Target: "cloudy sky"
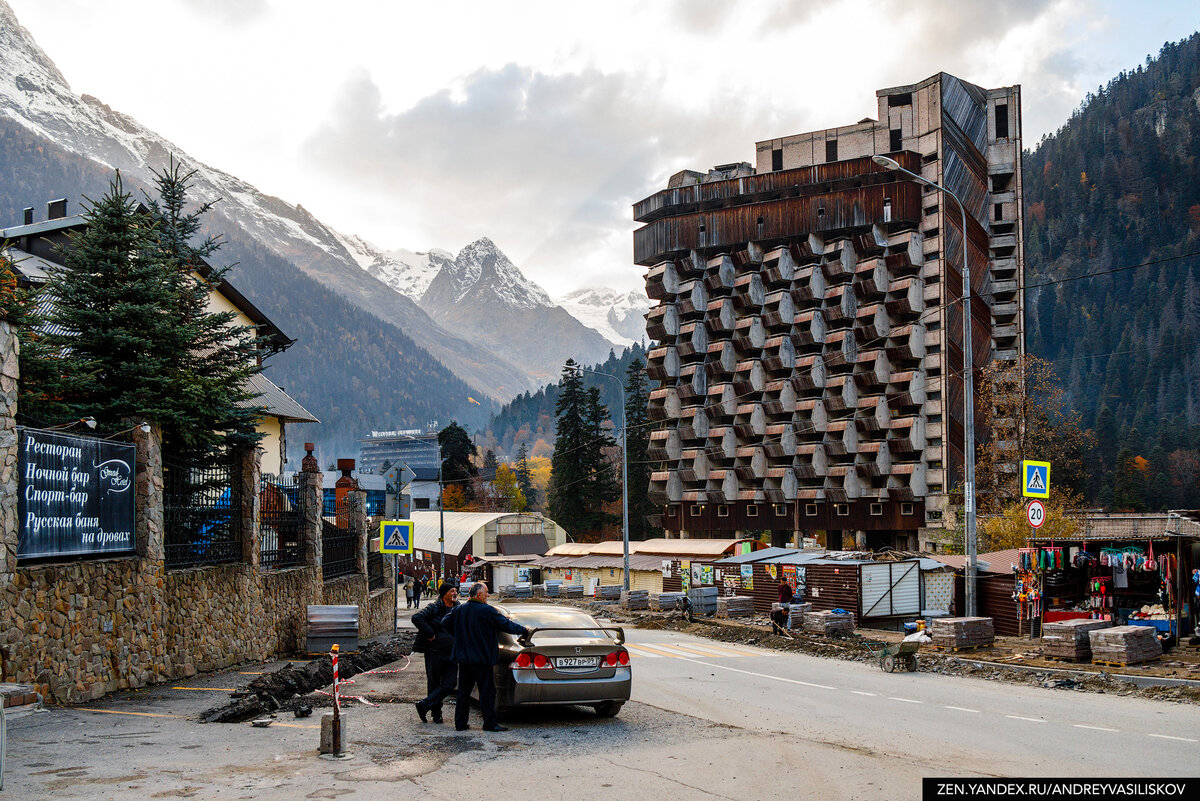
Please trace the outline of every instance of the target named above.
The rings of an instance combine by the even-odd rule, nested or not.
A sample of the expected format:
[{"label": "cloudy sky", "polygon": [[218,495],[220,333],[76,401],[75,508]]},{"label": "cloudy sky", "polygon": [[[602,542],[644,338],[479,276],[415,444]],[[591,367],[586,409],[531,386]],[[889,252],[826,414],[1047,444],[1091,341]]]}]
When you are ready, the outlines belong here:
[{"label": "cloudy sky", "polygon": [[631,203],[664,186],[671,172],[753,158],[755,141],[874,117],[876,88],[916,82],[942,69],[987,87],[1022,83],[1026,146],[1059,127],[1087,92],[1200,27],[1200,3],[1084,2],[1080,0],[827,0],[820,2],[705,0],[573,2],[417,2],[381,0],[7,0],[78,93],[92,94],[162,134],[192,156],[309,210],[341,232],[358,234],[384,248],[457,250],[480,236],[489,236],[530,276],[556,296],[581,286],[638,287],[642,271],[631,263]]}]

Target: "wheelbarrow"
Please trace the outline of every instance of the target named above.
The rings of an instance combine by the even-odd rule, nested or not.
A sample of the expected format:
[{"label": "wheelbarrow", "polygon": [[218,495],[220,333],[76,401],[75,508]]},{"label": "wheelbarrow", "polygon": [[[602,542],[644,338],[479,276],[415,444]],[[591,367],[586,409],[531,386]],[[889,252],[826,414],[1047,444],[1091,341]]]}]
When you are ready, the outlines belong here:
[{"label": "wheelbarrow", "polygon": [[869,651],[872,657],[879,660],[880,667],[885,672],[891,673],[899,669],[903,669],[909,672],[915,672],[918,666],[917,653],[919,649],[919,643],[914,641],[904,641],[899,643],[891,644],[875,641],[867,641],[863,644]]}]

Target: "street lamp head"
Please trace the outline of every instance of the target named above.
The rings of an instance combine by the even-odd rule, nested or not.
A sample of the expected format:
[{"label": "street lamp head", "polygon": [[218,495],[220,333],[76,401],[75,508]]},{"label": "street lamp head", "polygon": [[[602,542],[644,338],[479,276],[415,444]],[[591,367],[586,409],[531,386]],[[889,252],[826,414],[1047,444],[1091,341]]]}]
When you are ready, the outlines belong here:
[{"label": "street lamp head", "polygon": [[887,169],[897,170],[901,169],[901,165],[895,160],[885,156],[879,155],[872,156],[872,161],[876,164]]}]

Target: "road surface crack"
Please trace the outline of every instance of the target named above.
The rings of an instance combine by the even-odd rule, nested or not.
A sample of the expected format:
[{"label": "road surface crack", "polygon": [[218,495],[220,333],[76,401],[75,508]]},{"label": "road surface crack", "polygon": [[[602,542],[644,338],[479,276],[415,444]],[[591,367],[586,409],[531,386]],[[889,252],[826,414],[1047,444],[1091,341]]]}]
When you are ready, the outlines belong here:
[{"label": "road surface crack", "polygon": [[703,793],[707,796],[725,799],[729,801],[742,801],[736,797],[720,794],[699,786],[691,785],[651,769],[638,767],[626,764],[620,764],[610,759],[604,759],[617,768],[647,773],[689,789]]}]

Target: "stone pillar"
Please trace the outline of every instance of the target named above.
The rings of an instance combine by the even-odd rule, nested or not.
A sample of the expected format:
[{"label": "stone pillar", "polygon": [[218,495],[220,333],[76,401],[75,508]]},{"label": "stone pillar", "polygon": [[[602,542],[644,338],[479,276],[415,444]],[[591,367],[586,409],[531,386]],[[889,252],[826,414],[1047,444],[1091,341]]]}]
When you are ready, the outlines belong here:
[{"label": "stone pillar", "polygon": [[150,432],[144,432],[140,427],[140,422],[127,421],[133,428],[133,440],[136,450],[136,548],[138,556],[160,565],[165,562],[164,484],[163,479],[162,435],[160,425],[150,423]]},{"label": "stone pillar", "polygon": [[304,443],[307,454],[302,461],[302,472],[298,474],[299,492],[299,501],[303,516],[301,540],[305,543],[306,565],[316,568],[318,583],[322,580],[322,560],[323,554],[322,541],[323,481],[323,475],[313,454],[315,447],[314,443]]},{"label": "stone pillar", "polygon": [[0,461],[0,519],[3,523],[3,532],[5,548],[5,564],[0,567],[5,573],[11,573],[15,568],[17,540],[18,442],[16,427],[17,401],[19,382],[19,340],[16,329],[5,321],[0,321]]},{"label": "stone pillar", "polygon": [[[7,596],[3,603],[5,611],[13,608],[15,586],[13,580],[16,567],[19,523],[17,510],[19,477],[17,464],[18,458],[18,440],[16,428],[17,400],[19,381],[19,341],[16,329],[5,321],[0,321],[0,528],[3,538],[3,561],[0,565],[0,584]],[[0,623],[4,622],[5,615],[0,615]]]},{"label": "stone pillar", "polygon": [[241,485],[241,522],[243,561],[255,570],[259,569],[261,563],[260,498],[260,484],[262,452],[255,446],[236,449],[232,457],[239,462]]},{"label": "stone pillar", "polygon": [[348,528],[357,535],[356,562],[356,572],[360,575],[367,575],[367,560],[369,536],[368,525],[368,518],[366,512],[366,493],[361,490],[355,489],[347,492],[345,498],[346,517],[348,522]]}]

